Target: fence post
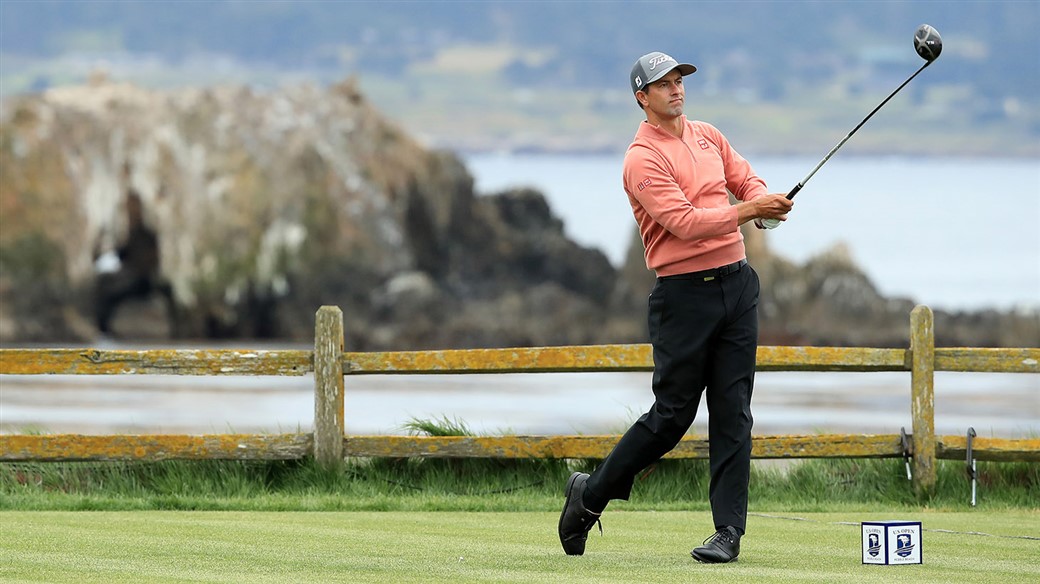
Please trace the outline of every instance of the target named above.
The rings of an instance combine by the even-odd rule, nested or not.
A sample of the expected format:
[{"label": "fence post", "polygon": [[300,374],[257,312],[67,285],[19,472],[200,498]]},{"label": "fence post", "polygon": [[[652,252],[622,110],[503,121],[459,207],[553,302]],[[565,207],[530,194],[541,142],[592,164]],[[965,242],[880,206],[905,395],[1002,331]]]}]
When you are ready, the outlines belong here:
[{"label": "fence post", "polygon": [[920,496],[927,497],[933,495],[936,482],[936,440],[934,426],[934,371],[935,357],[933,312],[929,307],[918,304],[911,313],[911,398],[914,470],[913,475],[915,492]]},{"label": "fence post", "polygon": [[315,386],[314,403],[315,407],[313,445],[315,459],[321,466],[332,467],[340,465],[343,459],[344,421],[344,381],[342,363],[342,355],[344,347],[344,334],[343,315],[341,309],[335,306],[321,306],[316,315],[314,350],[314,382]]}]

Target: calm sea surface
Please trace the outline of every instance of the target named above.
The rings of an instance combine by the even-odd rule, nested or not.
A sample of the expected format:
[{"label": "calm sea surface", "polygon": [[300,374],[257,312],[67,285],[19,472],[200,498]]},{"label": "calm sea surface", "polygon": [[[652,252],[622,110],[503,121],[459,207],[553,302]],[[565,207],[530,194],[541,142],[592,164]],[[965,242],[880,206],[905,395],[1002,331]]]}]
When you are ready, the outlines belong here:
[{"label": "calm sea surface", "polygon": [[[844,157],[839,154],[820,170],[796,197],[796,206],[788,222],[768,234],[770,247],[779,254],[800,263],[840,242],[848,246],[854,258],[884,295],[906,297],[935,308],[956,309],[1040,307],[1040,160],[925,159]],[[620,179],[622,156],[493,155],[473,155],[465,159],[480,192],[488,193],[515,186],[530,186],[544,192],[555,213],[563,219],[568,235],[585,246],[600,248],[616,266],[621,262],[635,225]],[[813,169],[820,159],[747,157],[773,192],[787,192]]]},{"label": "calm sea surface", "polygon": [[[35,429],[61,433],[210,433],[311,431],[314,411],[312,377],[45,376],[0,376],[0,432],[22,432]],[[405,434],[404,425],[413,418],[460,420],[475,432],[496,434],[620,433],[652,404],[649,372],[502,375],[374,376],[346,377],[345,416],[348,434]],[[898,433],[901,427],[911,429],[909,373],[767,373],[757,375],[753,407],[756,434],[867,433]],[[1040,431],[1040,376],[1028,374],[939,373],[935,375],[936,431],[942,435],[962,435],[972,426],[980,436],[1029,437]],[[706,435],[706,412],[703,405],[693,431]]]}]

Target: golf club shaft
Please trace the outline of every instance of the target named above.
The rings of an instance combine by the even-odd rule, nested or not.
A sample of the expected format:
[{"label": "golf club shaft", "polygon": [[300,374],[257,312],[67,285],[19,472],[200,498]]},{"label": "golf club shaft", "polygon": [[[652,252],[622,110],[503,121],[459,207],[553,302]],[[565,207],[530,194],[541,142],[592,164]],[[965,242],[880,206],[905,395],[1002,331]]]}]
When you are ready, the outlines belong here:
[{"label": "golf club shaft", "polygon": [[878,111],[893,97],[922,71],[934,61],[928,61],[915,72],[877,106],[823,158],[809,174],[792,189],[786,197],[789,201],[799,192],[812,177],[857,131]]}]

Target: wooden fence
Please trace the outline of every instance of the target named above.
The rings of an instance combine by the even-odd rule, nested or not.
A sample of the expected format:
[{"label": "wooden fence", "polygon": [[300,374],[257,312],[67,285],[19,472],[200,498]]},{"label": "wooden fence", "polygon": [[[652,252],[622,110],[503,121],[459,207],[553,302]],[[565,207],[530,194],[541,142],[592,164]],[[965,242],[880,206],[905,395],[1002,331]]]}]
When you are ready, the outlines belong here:
[{"label": "wooden fence", "polygon": [[[338,307],[326,306],[317,311],[314,351],[169,350],[117,351],[70,349],[0,349],[0,374],[69,374],[268,375],[281,376],[314,374],[315,404],[313,433],[194,435],[0,435],[0,461],[151,460],[176,459],[294,459],[313,455],[321,464],[337,465],[346,457],[603,458],[613,446],[618,436],[347,436],[344,427],[344,379],[367,374],[437,374],[652,371],[651,347],[643,344],[400,352],[344,352],[343,314]],[[935,460],[966,458],[967,436],[936,436],[934,430],[934,371],[1040,373],[1040,349],[935,348],[932,310],[920,305],[911,312],[911,341],[909,349],[760,346],[757,357],[758,371],[825,371],[836,372],[911,371],[910,405],[912,417],[911,434],[875,434],[754,436],[752,452],[754,458],[912,457],[914,488],[924,494],[935,488]],[[973,456],[982,461],[1040,461],[1040,438],[1008,439],[977,437],[972,443]],[[708,458],[707,439],[688,436],[666,457],[677,458]]]}]

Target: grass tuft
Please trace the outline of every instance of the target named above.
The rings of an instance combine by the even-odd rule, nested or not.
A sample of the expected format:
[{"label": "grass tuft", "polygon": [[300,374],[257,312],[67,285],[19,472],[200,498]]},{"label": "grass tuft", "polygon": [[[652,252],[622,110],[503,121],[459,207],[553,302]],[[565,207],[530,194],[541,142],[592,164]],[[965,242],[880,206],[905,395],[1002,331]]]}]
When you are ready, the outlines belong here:
[{"label": "grass tuft", "polygon": [[463,421],[456,418],[450,420],[446,415],[439,419],[425,419],[413,418],[403,424],[403,429],[407,430],[412,435],[443,436],[472,436],[474,434]]}]

